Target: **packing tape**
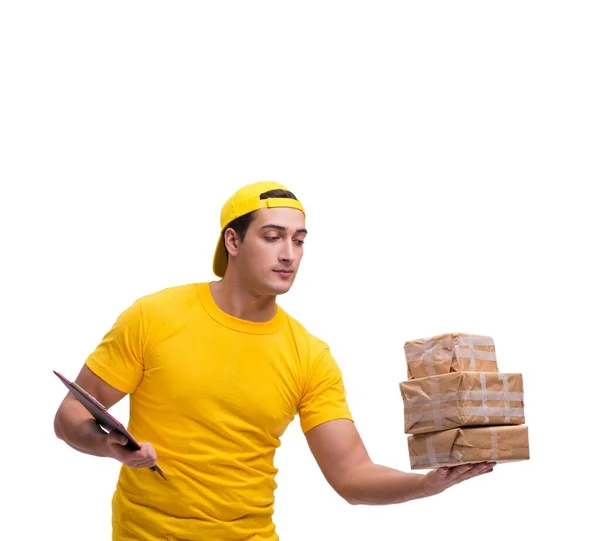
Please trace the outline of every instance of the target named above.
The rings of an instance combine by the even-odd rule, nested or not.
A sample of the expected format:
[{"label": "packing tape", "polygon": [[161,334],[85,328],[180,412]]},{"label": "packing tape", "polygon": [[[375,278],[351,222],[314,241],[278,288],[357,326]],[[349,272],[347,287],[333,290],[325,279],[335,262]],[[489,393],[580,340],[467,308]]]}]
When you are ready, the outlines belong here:
[{"label": "packing tape", "polygon": [[415,455],[410,457],[411,465],[416,466],[432,466],[433,468],[437,468],[444,464],[448,463],[452,461],[452,455],[449,453],[429,453],[429,451],[427,455]]},{"label": "packing tape", "polygon": [[482,406],[483,412],[484,424],[488,424],[489,422],[489,418],[486,414],[486,377],[484,372],[480,373],[480,382],[482,394]]},{"label": "packing tape", "polygon": [[481,336],[459,336],[456,338],[456,342],[458,345],[477,346],[487,346],[491,347],[495,345],[494,341],[491,337]]},{"label": "packing tape", "polygon": [[505,422],[510,423],[510,402],[508,398],[509,393],[508,388],[508,383],[507,374],[501,374],[499,376],[503,383],[504,402],[505,412]]},{"label": "packing tape", "polygon": [[[410,456],[411,465],[416,466],[430,466],[433,468],[437,468],[444,464],[454,462],[452,459],[452,453],[436,453],[433,444],[433,437],[426,437],[426,447],[427,455],[414,455]],[[491,447],[491,452],[490,461],[494,461],[498,460],[498,450],[497,427],[489,427],[490,431]]]},{"label": "packing tape", "polygon": [[[461,347],[456,347],[452,352],[448,351],[448,355],[435,359],[430,356],[425,356],[425,355],[414,358],[415,357],[407,359],[407,363],[424,363],[428,366],[437,364],[436,362],[452,360],[453,356],[459,359],[477,360],[486,361],[497,361],[496,354],[493,352]],[[433,372],[431,375],[435,375]]]},{"label": "packing tape", "polygon": [[497,361],[495,352],[486,351],[469,348],[461,347],[457,346],[455,349],[455,355],[457,359],[469,359],[471,363],[471,370],[475,372],[475,360],[493,361]]},{"label": "packing tape", "polygon": [[[405,408],[409,409],[417,407],[432,405],[435,403],[442,403],[468,401],[482,401],[484,395],[482,390],[466,390],[462,391],[435,394],[431,394],[431,398],[415,401],[403,400]],[[486,390],[485,395],[486,399],[490,401],[501,401],[508,402],[509,408],[511,402],[524,402],[524,392],[518,392],[492,391]]]},{"label": "packing tape", "polygon": [[494,427],[490,427],[491,445],[491,460],[493,461],[497,460],[498,449],[497,440],[496,428]]},{"label": "packing tape", "polygon": [[[507,424],[515,424],[510,421],[514,418],[524,418],[524,408],[509,408],[507,411],[504,406],[500,407],[492,407],[488,406],[484,409],[483,407],[471,407],[464,406],[460,407],[449,407],[442,410],[443,414],[441,419],[450,419],[463,416],[482,417],[487,417],[488,421],[490,417],[496,417],[506,419],[508,415],[509,420]],[[431,420],[435,422],[436,418],[434,416],[439,417],[440,413],[432,411],[413,413],[405,413],[406,422],[412,426],[419,422]],[[436,431],[449,427],[436,428]]]},{"label": "packing tape", "polygon": [[427,458],[428,463],[435,468],[435,467],[439,467],[438,457],[441,455],[435,453],[435,448],[434,450],[432,438],[426,438],[426,442]]},{"label": "packing tape", "polygon": [[[436,430],[443,430],[442,420],[445,416],[441,410],[441,402],[433,402],[432,405],[432,417],[434,424]],[[431,389],[434,394],[439,394],[439,383],[436,377],[431,380]]]}]

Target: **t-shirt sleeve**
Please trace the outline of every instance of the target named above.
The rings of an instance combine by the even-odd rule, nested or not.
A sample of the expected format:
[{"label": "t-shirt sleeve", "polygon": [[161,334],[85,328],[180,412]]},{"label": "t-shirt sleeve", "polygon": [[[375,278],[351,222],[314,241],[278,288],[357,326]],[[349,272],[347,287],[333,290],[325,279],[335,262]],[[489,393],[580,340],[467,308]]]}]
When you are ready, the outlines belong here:
[{"label": "t-shirt sleeve", "polygon": [[341,371],[330,351],[327,347],[313,362],[306,377],[304,392],[300,403],[299,414],[302,431],[305,433],[316,426],[325,422],[337,419],[346,419],[353,420],[347,401],[346,392]]},{"label": "t-shirt sleeve", "polygon": [[138,299],[119,316],[111,328],[105,335],[94,351],[90,354],[85,363],[91,370],[108,384],[125,393],[131,393],[136,389],[142,378],[144,369],[144,336],[141,306],[141,300]]}]

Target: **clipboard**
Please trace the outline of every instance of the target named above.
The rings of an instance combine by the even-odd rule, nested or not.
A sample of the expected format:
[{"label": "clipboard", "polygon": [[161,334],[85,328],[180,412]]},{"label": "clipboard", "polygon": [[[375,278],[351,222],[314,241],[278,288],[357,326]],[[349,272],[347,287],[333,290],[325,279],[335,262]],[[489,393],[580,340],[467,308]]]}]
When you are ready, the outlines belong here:
[{"label": "clipboard", "polygon": [[[71,393],[87,410],[95,419],[98,424],[107,432],[116,431],[123,435],[127,438],[127,442],[124,446],[133,451],[141,449],[140,445],[122,423],[121,423],[109,413],[106,407],[79,385],[75,382],[70,381],[60,373],[53,370],[54,374],[61,380]],[[149,467],[166,480],[166,476],[161,468],[157,465]]]}]

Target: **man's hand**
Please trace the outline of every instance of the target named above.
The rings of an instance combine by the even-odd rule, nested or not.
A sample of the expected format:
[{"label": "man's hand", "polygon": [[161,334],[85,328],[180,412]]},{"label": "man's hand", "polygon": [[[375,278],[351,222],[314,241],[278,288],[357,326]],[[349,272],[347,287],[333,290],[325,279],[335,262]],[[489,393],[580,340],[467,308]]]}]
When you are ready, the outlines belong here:
[{"label": "man's hand", "polygon": [[450,487],[463,481],[491,471],[497,463],[489,462],[473,465],[467,464],[450,467],[442,467],[427,473],[405,472],[373,463],[353,422],[344,418],[323,423],[308,431],[306,435],[309,446],[329,484],[347,501],[352,504],[377,505],[395,504],[440,493]]},{"label": "man's hand", "polygon": [[153,447],[150,443],[140,443],[141,449],[137,450],[131,450],[124,446],[127,444],[127,438],[123,435],[115,431],[108,433],[106,439],[107,455],[119,461],[125,465],[132,468],[144,468],[156,465],[157,459],[157,454]]},{"label": "man's hand", "polygon": [[424,487],[426,496],[430,496],[441,493],[452,486],[467,480],[492,471],[496,462],[483,462],[475,464],[467,464],[451,467],[442,467],[427,473],[424,479]]}]

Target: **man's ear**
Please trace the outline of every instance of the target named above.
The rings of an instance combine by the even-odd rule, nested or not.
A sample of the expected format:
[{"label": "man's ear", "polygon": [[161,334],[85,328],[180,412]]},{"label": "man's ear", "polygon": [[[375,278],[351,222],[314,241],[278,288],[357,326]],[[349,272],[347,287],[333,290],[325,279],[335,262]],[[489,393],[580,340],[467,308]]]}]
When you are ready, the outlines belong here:
[{"label": "man's ear", "polygon": [[238,253],[241,240],[238,234],[232,228],[228,228],[224,233],[224,241],[225,247],[229,254],[234,256]]}]

